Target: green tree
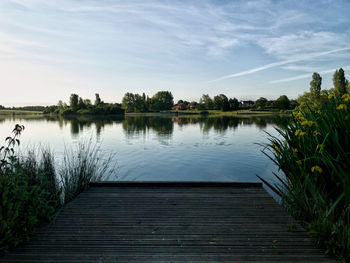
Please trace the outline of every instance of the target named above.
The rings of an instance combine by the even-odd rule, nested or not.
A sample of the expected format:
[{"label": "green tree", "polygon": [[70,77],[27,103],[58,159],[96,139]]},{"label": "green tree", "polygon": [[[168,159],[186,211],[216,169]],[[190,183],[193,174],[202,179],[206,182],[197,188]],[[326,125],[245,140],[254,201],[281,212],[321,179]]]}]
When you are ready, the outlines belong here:
[{"label": "green tree", "polygon": [[78,104],[79,96],[76,94],[71,94],[70,99],[70,108],[74,111],[76,111],[78,108]]},{"label": "green tree", "polygon": [[276,101],[275,100],[274,106],[279,109],[284,110],[289,108],[290,106],[290,102],[287,96],[285,95],[280,96]]},{"label": "green tree", "polygon": [[79,96],[78,107],[80,109],[85,109],[86,107],[86,106],[82,98],[80,97]]},{"label": "green tree", "polygon": [[144,106],[143,96],[142,96],[138,94],[134,94],[134,111],[137,112],[143,112],[145,111]]},{"label": "green tree", "polygon": [[98,93],[96,93],[95,96],[95,104],[94,102],[95,106],[96,106],[100,105],[102,102],[100,97]]},{"label": "green tree", "polygon": [[336,94],[340,96],[345,94],[346,92],[347,94],[347,87],[348,81],[346,80],[344,71],[341,67],[339,70],[336,70],[333,76],[333,81],[334,87]]},{"label": "green tree", "polygon": [[125,110],[127,112],[134,112],[135,108],[135,95],[132,93],[127,92],[124,96],[122,100],[122,106]]},{"label": "green tree", "polygon": [[210,110],[214,108],[214,104],[213,101],[208,94],[203,94],[199,101],[200,107],[203,109]]},{"label": "green tree", "polygon": [[266,98],[262,97],[260,97],[256,102],[256,106],[261,107],[265,107],[268,101]]},{"label": "green tree", "polygon": [[84,99],[84,103],[88,109],[89,108],[93,105],[92,104],[90,99]]},{"label": "green tree", "polygon": [[157,111],[167,110],[171,110],[174,103],[172,93],[168,91],[158,91],[152,98],[152,110]]},{"label": "green tree", "polygon": [[321,91],[322,77],[316,72],[314,73],[313,73],[311,82],[310,83],[310,91],[312,99],[316,102],[318,102],[320,99]]},{"label": "green tree", "polygon": [[59,109],[63,109],[64,107],[63,101],[61,100],[59,100],[57,106]]},{"label": "green tree", "polygon": [[224,94],[220,94],[220,95],[215,96],[213,101],[214,105],[214,108],[218,110],[226,111],[230,108],[228,99]]},{"label": "green tree", "polygon": [[230,110],[237,110],[239,107],[239,101],[235,98],[232,99],[231,97],[229,100],[229,104]]}]

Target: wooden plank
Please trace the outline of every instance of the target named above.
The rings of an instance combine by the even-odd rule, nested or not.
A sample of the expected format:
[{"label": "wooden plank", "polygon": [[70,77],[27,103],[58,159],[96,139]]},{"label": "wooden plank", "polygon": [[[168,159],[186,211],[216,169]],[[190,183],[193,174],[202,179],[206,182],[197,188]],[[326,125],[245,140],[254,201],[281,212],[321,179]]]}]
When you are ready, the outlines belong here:
[{"label": "wooden plank", "polygon": [[28,242],[5,255],[1,262],[124,262],[278,262],[334,262],[323,255],[321,251],[316,249],[305,231],[269,196],[260,183],[188,182],[104,182],[95,183],[60,211],[53,222],[39,229],[38,233]]}]

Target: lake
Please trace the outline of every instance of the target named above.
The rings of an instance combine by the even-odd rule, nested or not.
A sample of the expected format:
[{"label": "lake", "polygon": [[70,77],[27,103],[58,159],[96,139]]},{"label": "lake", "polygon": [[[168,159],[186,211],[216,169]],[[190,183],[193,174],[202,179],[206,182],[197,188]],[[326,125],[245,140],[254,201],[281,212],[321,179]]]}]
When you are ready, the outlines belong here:
[{"label": "lake", "polygon": [[100,145],[102,156],[114,155],[112,164],[115,168],[113,174],[104,180],[145,181],[221,181],[258,182],[257,174],[269,180],[273,180],[272,171],[278,171],[273,163],[261,153],[262,147],[256,144],[268,142],[266,132],[276,135],[275,127],[286,121],[282,118],[269,116],[256,117],[206,116],[161,116],[127,116],[98,118],[94,117],[78,117],[70,118],[37,116],[29,117],[0,117],[0,136],[1,140],[9,136],[15,124],[18,123],[26,127],[20,138],[21,142],[20,148],[22,152],[28,149],[48,146],[55,153],[56,159],[60,159],[65,148],[73,147],[80,141],[92,140]]}]

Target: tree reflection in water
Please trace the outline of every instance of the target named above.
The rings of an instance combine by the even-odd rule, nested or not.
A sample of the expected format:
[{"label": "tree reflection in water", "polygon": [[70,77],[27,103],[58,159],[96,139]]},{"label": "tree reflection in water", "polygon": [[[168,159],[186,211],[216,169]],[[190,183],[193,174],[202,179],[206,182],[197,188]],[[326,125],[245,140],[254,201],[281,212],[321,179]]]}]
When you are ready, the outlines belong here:
[{"label": "tree reflection in water", "polygon": [[203,134],[207,134],[212,130],[218,133],[224,133],[230,130],[235,130],[239,127],[254,125],[260,129],[265,129],[270,123],[282,128],[288,123],[289,118],[276,116],[254,116],[250,117],[230,116],[184,116],[179,116],[160,115],[156,116],[77,116],[73,117],[51,116],[20,117],[16,116],[0,117],[0,123],[6,119],[15,119],[17,122],[23,119],[27,121],[34,120],[32,121],[56,122],[61,129],[69,124],[71,135],[75,137],[82,133],[85,129],[89,129],[94,126],[95,128],[97,137],[99,137],[103,129],[106,125],[121,124],[124,132],[127,137],[133,137],[153,131],[160,140],[171,139],[174,130],[174,126],[185,127],[191,125],[198,125]]}]

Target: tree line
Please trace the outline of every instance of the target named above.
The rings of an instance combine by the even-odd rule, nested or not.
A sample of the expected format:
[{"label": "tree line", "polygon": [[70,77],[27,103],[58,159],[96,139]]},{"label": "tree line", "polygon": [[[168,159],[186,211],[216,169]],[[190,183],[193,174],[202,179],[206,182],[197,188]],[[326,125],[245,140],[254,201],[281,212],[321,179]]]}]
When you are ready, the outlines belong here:
[{"label": "tree line", "polygon": [[322,108],[328,101],[328,96],[332,95],[337,96],[341,96],[345,94],[350,93],[350,85],[348,80],[346,79],[344,70],[341,68],[335,71],[333,75],[333,88],[327,89],[321,89],[322,82],[322,78],[319,73],[315,72],[312,76],[312,79],[310,83],[310,90],[297,98],[297,101],[301,110],[309,108]]},{"label": "tree line", "polygon": [[82,114],[87,115],[91,114],[98,115],[121,114],[124,114],[124,110],[122,109],[120,104],[106,103],[101,100],[100,96],[97,92],[95,95],[95,100],[93,104],[90,99],[84,99],[76,94],[71,94],[69,100],[69,105],[61,100],[55,105],[50,106],[46,107],[43,113],[46,114],[55,113],[53,114],[65,115]]},{"label": "tree line", "polygon": [[142,95],[138,94],[134,94],[129,92],[125,94],[122,100],[122,105],[123,109],[127,112],[155,112],[160,111],[171,110],[173,106],[174,102],[172,93],[168,91],[160,91],[151,97],[147,96],[143,93]]}]

